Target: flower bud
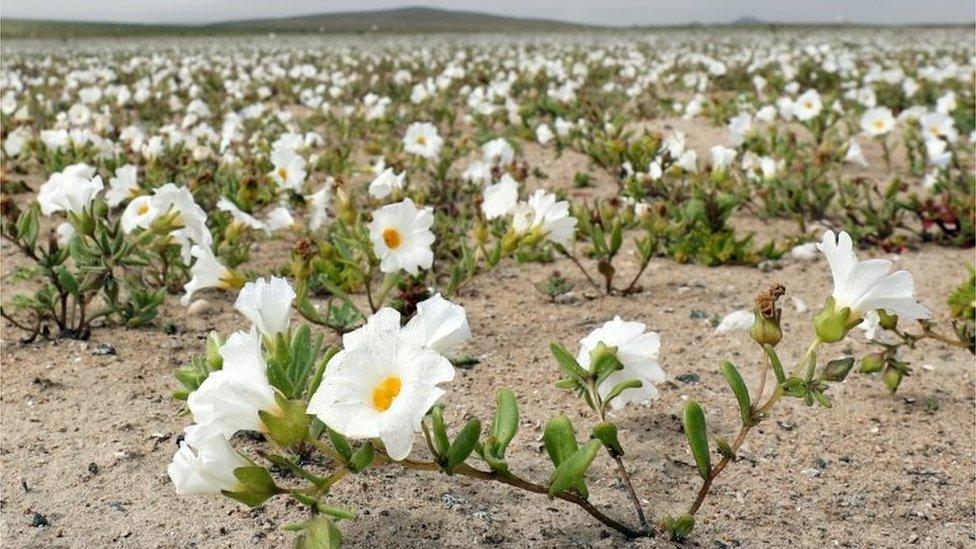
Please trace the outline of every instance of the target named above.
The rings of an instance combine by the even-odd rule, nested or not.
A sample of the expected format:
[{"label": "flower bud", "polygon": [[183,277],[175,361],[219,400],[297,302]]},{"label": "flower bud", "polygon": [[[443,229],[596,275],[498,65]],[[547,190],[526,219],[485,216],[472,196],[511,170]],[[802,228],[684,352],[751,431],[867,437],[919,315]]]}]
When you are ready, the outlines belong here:
[{"label": "flower bud", "polygon": [[593,437],[599,439],[612,455],[616,457],[625,455],[619,442],[618,435],[618,430],[615,424],[608,422],[602,422],[593,427]]},{"label": "flower bud", "polygon": [[893,365],[889,365],[885,370],[882,376],[882,378],[885,384],[892,393],[895,393],[903,378],[906,374],[903,369]]},{"label": "flower bud", "polygon": [[208,336],[206,342],[206,353],[205,358],[207,366],[212,371],[222,369],[223,360],[220,354],[220,349],[223,344],[219,335],[216,331],[211,331]]},{"label": "flower bud", "polygon": [[835,301],[832,296],[827,301],[823,309],[814,318],[814,325],[818,336],[824,343],[834,343],[843,340],[849,329],[850,309],[846,307],[837,311]]},{"label": "flower bud", "polygon": [[756,296],[755,305],[754,321],[751,332],[751,337],[760,345],[769,345],[774,347],[782,340],[781,319],[781,309],[776,306],[776,302],[785,292],[785,288],[780,284],[774,284]]},{"label": "flower bud", "polygon": [[883,352],[876,353],[873,353],[866,355],[861,358],[860,372],[865,373],[875,373],[880,371],[884,368],[885,362],[885,356]]},{"label": "flower bud", "polygon": [[893,314],[886,313],[883,309],[879,309],[877,312],[879,316],[879,324],[883,329],[891,331],[895,330],[897,326],[898,320],[898,316]]},{"label": "flower bud", "polygon": [[285,447],[291,447],[307,438],[309,422],[305,402],[297,400],[288,400],[277,394],[275,398],[278,410],[273,412],[262,410],[258,412],[261,421],[271,438],[279,445]]},{"label": "flower bud", "polygon": [[594,349],[589,353],[590,359],[590,370],[595,373],[598,378],[604,378],[611,372],[620,369],[623,367],[616,355],[617,347],[605,345],[601,340]]},{"label": "flower bud", "polygon": [[486,243],[490,234],[488,227],[483,221],[479,220],[475,225],[473,229],[473,233],[474,239],[477,244],[482,244]]},{"label": "flower bud", "polygon": [[222,491],[225,495],[252,507],[257,507],[272,496],[280,492],[267,470],[259,466],[236,467],[233,472],[239,483],[239,489],[232,491]]},{"label": "flower bud", "polygon": [[845,358],[834,360],[829,362],[824,366],[821,378],[826,381],[837,382],[843,381],[847,376],[854,365],[855,359],[852,357],[845,357]]}]

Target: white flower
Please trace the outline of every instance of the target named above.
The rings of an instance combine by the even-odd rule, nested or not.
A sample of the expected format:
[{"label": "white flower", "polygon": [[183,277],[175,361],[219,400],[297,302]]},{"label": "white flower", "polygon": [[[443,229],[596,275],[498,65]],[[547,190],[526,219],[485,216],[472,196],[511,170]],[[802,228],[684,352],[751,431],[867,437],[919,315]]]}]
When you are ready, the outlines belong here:
[{"label": "white flower", "polygon": [[260,337],[253,327],[249,332],[238,331],[231,335],[220,349],[219,353],[223,360],[222,368],[210,374],[197,390],[188,395],[187,404],[198,427],[187,435],[187,441],[193,446],[206,436],[221,435],[228,439],[240,430],[267,432],[259,416],[259,411],[266,411],[277,414],[280,410],[275,399],[275,390],[267,380],[267,365],[263,356]]},{"label": "white flower", "polygon": [[568,246],[574,237],[577,220],[569,214],[569,203],[565,201],[556,201],[556,196],[539,189],[526,201],[519,204],[516,208],[513,218],[513,229],[520,234],[525,234],[533,230],[540,230],[548,240],[563,246]]},{"label": "white flower", "polygon": [[319,387],[310,400],[308,410],[333,430],[353,439],[380,438],[391,458],[400,461],[409,455],[415,434],[428,410],[446,392],[437,385],[453,380],[455,373],[451,363],[438,353],[400,335],[400,314],[393,309],[384,308],[368,319],[366,325],[344,337],[344,349],[332,358]]},{"label": "white flower", "polygon": [[752,117],[748,112],[743,112],[732,118],[730,120],[728,127],[732,144],[736,146],[741,145],[750,131],[752,131]]},{"label": "white flower", "polygon": [[434,350],[444,355],[455,347],[471,338],[471,333],[464,308],[445,299],[439,293],[417,304],[417,312],[401,331],[402,336],[412,340],[420,345]]},{"label": "white flower", "polygon": [[922,130],[923,138],[927,140],[933,139],[938,140],[944,139],[953,142],[958,138],[958,132],[955,127],[955,121],[948,115],[937,112],[930,112],[921,115],[918,120]]},{"label": "white flower", "polygon": [[230,289],[236,285],[237,275],[220,263],[208,246],[192,245],[190,249],[190,255],[196,259],[190,270],[191,278],[184,286],[185,295],[181,299],[181,304],[185,306],[189,305],[193,295],[196,291],[207,288],[213,288]]},{"label": "white flower", "polygon": [[196,204],[192,194],[186,187],[178,187],[172,183],[168,183],[154,190],[152,205],[160,215],[172,212],[177,212],[176,221],[182,227],[170,233],[172,237],[180,243],[182,248],[181,252],[183,261],[189,263],[192,258],[191,251],[192,245],[197,244],[208,249],[212,246],[213,237],[206,225],[207,214],[200,206]]},{"label": "white flower", "polygon": [[314,231],[321,227],[326,221],[328,217],[328,210],[331,200],[331,193],[334,182],[334,180],[330,177],[325,186],[315,193],[307,197],[308,208],[310,215],[308,223],[309,229]]},{"label": "white flower", "polygon": [[928,160],[928,164],[937,168],[944,168],[948,166],[952,158],[952,151],[947,149],[947,143],[940,139],[925,139],[926,156]]},{"label": "white flower", "polygon": [[503,138],[497,138],[482,145],[483,160],[490,165],[507,166],[514,160],[514,151],[511,145]]},{"label": "white flower", "polygon": [[307,173],[305,168],[306,164],[305,160],[298,154],[294,150],[286,148],[272,150],[271,160],[275,168],[268,174],[275,183],[285,188],[295,190],[300,190],[305,180]]},{"label": "white flower", "polygon": [[235,204],[225,197],[221,197],[216,204],[218,210],[230,213],[235,222],[250,228],[257,230],[269,231],[267,225],[250,214],[242,210]]},{"label": "white flower", "polygon": [[873,137],[881,136],[890,132],[894,128],[895,120],[890,110],[886,107],[877,107],[865,111],[860,120],[860,126],[865,133]]},{"label": "white flower", "polygon": [[581,347],[576,360],[584,368],[591,368],[590,354],[601,342],[608,347],[616,347],[616,357],[624,368],[609,375],[598,388],[599,394],[605,398],[617,383],[629,380],[638,380],[642,382],[642,387],[626,389],[610,403],[612,408],[619,409],[630,403],[642,403],[659,397],[655,384],[665,382],[665,374],[657,361],[660,344],[659,335],[654,332],[645,332],[646,327],[643,323],[623,320],[618,316],[593,331],[579,342]]},{"label": "white flower", "polygon": [[855,164],[865,167],[869,165],[863,154],[862,150],[858,142],[852,138],[849,142],[847,150],[845,155],[844,162]]},{"label": "white flower", "polygon": [[869,312],[880,309],[908,320],[928,318],[931,313],[914,298],[914,282],[910,272],[902,270],[891,273],[892,263],[888,260],[878,258],[859,262],[854,251],[851,237],[845,231],[836,236],[833,231],[828,230],[824,234],[819,248],[828,260],[834,281],[833,297],[835,301],[835,309],[850,308],[852,320],[862,318]]},{"label": "white flower", "polygon": [[105,186],[99,176],[92,177],[95,169],[85,164],[76,164],[67,167],[62,172],[54,173],[39,189],[37,199],[43,215],[50,215],[59,211],[63,211],[78,214],[91,204]]},{"label": "white flower", "polygon": [[61,222],[56,229],[57,241],[59,245],[63,247],[67,246],[76,232],[74,226],[69,222]]},{"label": "white flower", "polygon": [[267,281],[263,278],[259,278],[253,282],[248,282],[241,290],[235,303],[234,307],[257,327],[263,335],[272,338],[278,334],[286,333],[289,329],[291,306],[296,295],[292,287],[285,278],[272,277]]},{"label": "white flower", "polygon": [[135,165],[127,164],[117,169],[114,177],[110,178],[109,183],[110,187],[106,194],[106,201],[109,206],[113,207],[117,206],[126,200],[137,196],[139,192],[139,188],[137,178],[137,169]]},{"label": "white flower", "polygon": [[401,202],[384,206],[373,213],[373,219],[369,226],[370,236],[375,252],[380,259],[380,270],[387,273],[395,272],[401,269],[415,275],[419,268],[428,269],[432,266],[433,254],[431,246],[436,238],[430,229],[434,220],[431,208],[418,209],[409,197]]},{"label": "white flower", "polygon": [[814,118],[820,114],[822,110],[822,104],[820,94],[814,89],[809,89],[792,103],[792,114],[803,123]]},{"label": "white flower", "polygon": [[492,176],[492,168],[488,163],[480,161],[473,161],[462,174],[462,179],[469,182],[477,184],[483,184],[490,183]]},{"label": "white flower", "polygon": [[405,173],[396,174],[392,168],[386,168],[370,183],[368,191],[371,196],[377,199],[382,199],[388,196],[395,191],[403,190]]},{"label": "white flower", "polygon": [[508,173],[504,174],[499,182],[488,186],[484,190],[484,200],[482,204],[482,210],[487,220],[495,219],[507,215],[513,211],[518,201],[518,184]]},{"label": "white flower", "polygon": [[948,114],[957,108],[957,98],[955,92],[951,91],[947,91],[944,95],[937,99],[936,107],[936,111],[943,114]]},{"label": "white flower", "polygon": [[15,158],[19,156],[24,146],[31,137],[30,129],[26,126],[18,126],[17,128],[9,133],[6,138],[3,145],[3,151],[10,157]]},{"label": "white flower", "polygon": [[553,132],[547,124],[540,124],[535,131],[536,139],[540,145],[544,145],[548,144],[552,140],[554,136]]},{"label": "white flower", "polygon": [[720,145],[716,145],[710,148],[712,170],[722,171],[726,170],[731,164],[735,158],[737,150]]},{"label": "white flower", "polygon": [[697,162],[697,154],[695,150],[685,150],[677,159],[676,164],[684,171],[692,173],[696,173],[698,169]]},{"label": "white flower", "polygon": [[724,317],[720,322],[716,328],[715,333],[719,334],[728,333],[734,331],[747,331],[751,330],[755,321],[755,316],[754,312],[746,310],[736,310]]},{"label": "white flower", "polygon": [[269,231],[276,231],[280,229],[291,227],[294,223],[294,218],[289,209],[285,206],[278,206],[270,211],[267,216],[265,222]]},{"label": "white flower", "polygon": [[160,212],[154,207],[152,197],[147,195],[134,198],[126,207],[121,216],[121,227],[124,233],[128,234],[138,228],[143,229],[147,229],[157,217]]},{"label": "white flower", "polygon": [[251,466],[249,462],[232,448],[226,438],[218,434],[211,434],[207,436],[198,436],[192,446],[185,440],[181,441],[177,451],[167,469],[168,474],[174,485],[178,494],[219,494],[223,491],[237,492],[244,487],[234,475],[235,468]]},{"label": "white flower", "polygon": [[441,148],[443,144],[443,140],[438,134],[437,128],[432,124],[424,122],[415,122],[409,126],[403,140],[404,148],[406,152],[428,159],[434,159],[438,157]]}]

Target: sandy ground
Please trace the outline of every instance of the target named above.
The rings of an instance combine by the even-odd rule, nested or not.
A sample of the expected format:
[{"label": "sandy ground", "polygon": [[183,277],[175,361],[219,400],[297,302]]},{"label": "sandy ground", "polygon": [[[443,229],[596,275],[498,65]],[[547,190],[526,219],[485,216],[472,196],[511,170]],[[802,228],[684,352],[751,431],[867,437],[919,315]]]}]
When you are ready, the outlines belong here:
[{"label": "sandy ground", "polygon": [[[232,295],[210,293],[211,309],[188,318],[175,297],[169,299],[156,325],[142,330],[98,329],[87,343],[67,340],[20,345],[21,334],[4,323],[0,340],[0,471],[0,536],[5,547],[281,547],[293,538],[278,527],[303,518],[303,510],[279,498],[254,511],[221,497],[176,497],[165,471],[189,418],[169,395],[176,387],[173,370],[202,352],[210,329],[225,333],[247,327],[232,307]],[[739,421],[736,405],[716,367],[722,358],[735,361],[754,390],[757,383],[759,351],[745,334],[714,336],[711,320],[745,306],[766,283],[779,281],[816,311],[831,289],[826,263],[785,262],[781,270],[728,267],[713,269],[655,259],[640,280],[645,291],[627,298],[597,296],[565,259],[548,265],[507,263],[467,285],[458,300],[466,307],[475,338],[457,353],[481,359],[473,368],[460,370],[447,395],[448,419],[458,428],[469,415],[489,419],[497,386],[514,387],[522,410],[522,427],[509,452],[514,471],[543,483],[551,470],[541,444],[542,425],[554,412],[565,411],[582,432],[593,423],[576,398],[552,386],[560,374],[547,349],[550,341],[559,341],[575,352],[579,338],[615,315],[643,322],[662,335],[661,363],[669,377],[654,405],[630,408],[615,415],[638,493],[655,519],[685,510],[700,482],[680,429],[679,415],[686,398],[698,399],[707,410],[711,434],[732,437]],[[689,547],[905,547],[976,547],[974,361],[970,353],[926,343],[906,356],[915,368],[896,396],[889,395],[878,378],[856,375],[831,391],[836,406],[825,410],[787,399],[748,438],[739,460],[720,477],[702,511]],[[671,546],[661,538],[629,543],[571,505],[477,481],[408,471],[390,465],[344,481],[336,487],[332,502],[359,512],[359,520],[341,524],[349,545],[366,547],[477,546]],[[898,266],[914,272],[920,299],[944,319],[945,299],[974,261],[974,251],[927,247],[897,257]],[[576,200],[613,195],[615,186],[609,174],[589,166],[585,156],[568,150],[559,159],[529,143],[520,156],[549,177],[530,177],[525,187],[567,188],[577,170],[594,176],[594,187],[571,191]],[[632,523],[632,509],[608,459],[600,457],[589,474],[593,503]],[[811,312],[798,313],[785,301],[783,359],[796,361],[812,335]],[[552,303],[533,288],[557,269],[575,284],[571,298]],[[735,219],[762,241],[796,230],[794,223]],[[273,266],[289,252],[287,242],[264,242],[250,266]],[[23,260],[5,243],[0,249],[4,275]],[[620,280],[629,280],[637,266],[628,251],[618,267]],[[713,136],[688,137],[703,159]],[[865,347],[853,341],[831,348],[833,358]],[[3,302],[28,285],[4,283]],[[174,321],[177,331],[169,336],[161,328],[166,320]],[[687,131],[683,121],[657,122]]]},{"label": "sandy ground", "polygon": [[[87,342],[65,341],[20,346],[17,333],[6,328],[3,335],[2,432],[2,536],[7,547],[278,547],[290,540],[277,526],[302,518],[303,511],[278,499],[253,512],[221,497],[176,497],[164,470],[188,419],[168,394],[175,386],[172,370],[200,352],[208,330],[228,331],[243,327],[228,295],[214,295],[210,312],[186,319],[174,298],[164,313],[177,321],[177,334],[165,335],[160,328],[132,331],[101,329]],[[878,379],[857,375],[832,391],[837,405],[828,411],[787,400],[749,437],[740,460],[721,477],[702,512],[690,546],[875,546],[972,547],[974,543],[974,361],[968,353],[928,345],[909,355],[916,368],[896,397],[886,393]],[[514,469],[542,482],[549,472],[541,450],[541,426],[549,415],[564,409],[579,427],[591,423],[572,396],[552,386],[559,373],[546,348],[553,339],[575,349],[575,341],[615,314],[644,322],[662,335],[661,361],[669,376],[660,400],[647,407],[634,407],[616,415],[637,489],[655,518],[686,507],[699,482],[683,440],[678,415],[686,397],[698,398],[707,410],[713,434],[733,435],[738,414],[716,366],[721,358],[733,358],[751,383],[756,383],[758,353],[744,334],[715,336],[707,318],[747,305],[752,294],[769,281],[785,281],[789,292],[815,307],[831,287],[824,262],[792,263],[770,274],[751,268],[711,269],[656,260],[642,277],[644,292],[636,296],[588,298],[584,281],[565,264],[517,266],[507,264],[473,282],[459,300],[467,309],[475,337],[461,352],[482,359],[473,369],[459,371],[447,398],[450,420],[490,415],[492,390],[503,385],[515,387],[522,410],[522,428],[510,451]],[[350,544],[365,546],[621,546],[629,544],[572,506],[504,487],[387,467],[345,481],[334,491],[334,501],[360,512],[359,520],[342,525]],[[944,316],[944,297],[973,258],[972,251],[928,247],[901,257],[898,264],[915,272],[921,299]],[[589,475],[593,501],[619,517],[632,518],[625,493],[606,459],[599,459]],[[810,336],[810,313],[799,314],[787,306],[783,354],[795,360]],[[556,305],[530,288],[557,268],[575,282],[574,299]],[[112,345],[118,355],[97,355],[99,345]],[[14,259],[8,246],[2,255],[7,269]],[[637,546],[669,545],[661,540],[643,540]],[[48,524],[34,527],[41,515]]]}]

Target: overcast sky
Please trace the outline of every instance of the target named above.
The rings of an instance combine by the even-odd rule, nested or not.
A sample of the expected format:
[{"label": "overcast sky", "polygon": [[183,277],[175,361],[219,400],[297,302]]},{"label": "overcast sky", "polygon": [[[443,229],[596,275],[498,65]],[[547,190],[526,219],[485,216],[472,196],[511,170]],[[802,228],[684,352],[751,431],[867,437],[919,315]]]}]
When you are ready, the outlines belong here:
[{"label": "overcast sky", "polygon": [[167,0],[4,0],[0,4],[0,17],[21,17],[49,19],[157,23],[205,23],[229,20],[289,16],[340,11],[357,11],[419,5],[442,8],[488,12],[503,15],[549,18],[597,24],[626,25],[681,24],[690,22],[725,23],[745,16],[780,22],[831,22],[841,20],[870,23],[891,24],[930,22],[966,23],[976,21],[976,1],[972,0],[495,0],[491,2],[479,0]]}]

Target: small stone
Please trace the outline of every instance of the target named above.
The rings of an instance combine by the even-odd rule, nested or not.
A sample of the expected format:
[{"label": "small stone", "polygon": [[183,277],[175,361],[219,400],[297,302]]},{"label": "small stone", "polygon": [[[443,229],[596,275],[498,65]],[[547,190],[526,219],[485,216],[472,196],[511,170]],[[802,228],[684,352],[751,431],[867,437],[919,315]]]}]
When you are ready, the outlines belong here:
[{"label": "small stone", "polygon": [[795,428],[795,424],[786,421],[780,420],[776,422],[780,428],[786,431],[791,431]]},{"label": "small stone", "polygon": [[705,319],[709,318],[709,314],[704,311],[700,310],[692,310],[690,313],[690,318],[698,320]]},{"label": "small stone", "polygon": [[687,384],[696,383],[700,382],[700,376],[696,374],[692,373],[686,373],[688,374],[683,374],[676,376],[677,380]]},{"label": "small stone", "polygon": [[104,343],[100,343],[95,349],[92,353],[92,355],[97,356],[115,356],[118,354],[116,348],[109,344]]},{"label": "small stone", "polygon": [[186,312],[187,316],[198,316],[210,310],[211,307],[209,301],[202,299],[198,299],[193,302],[188,308]]},{"label": "small stone", "polygon": [[41,527],[48,526],[49,522],[47,518],[43,515],[39,513],[35,512],[32,518],[31,525],[34,527]]},{"label": "small stone", "polygon": [[87,468],[87,470],[93,475],[98,474],[99,470],[98,464],[94,462],[90,462]]}]

